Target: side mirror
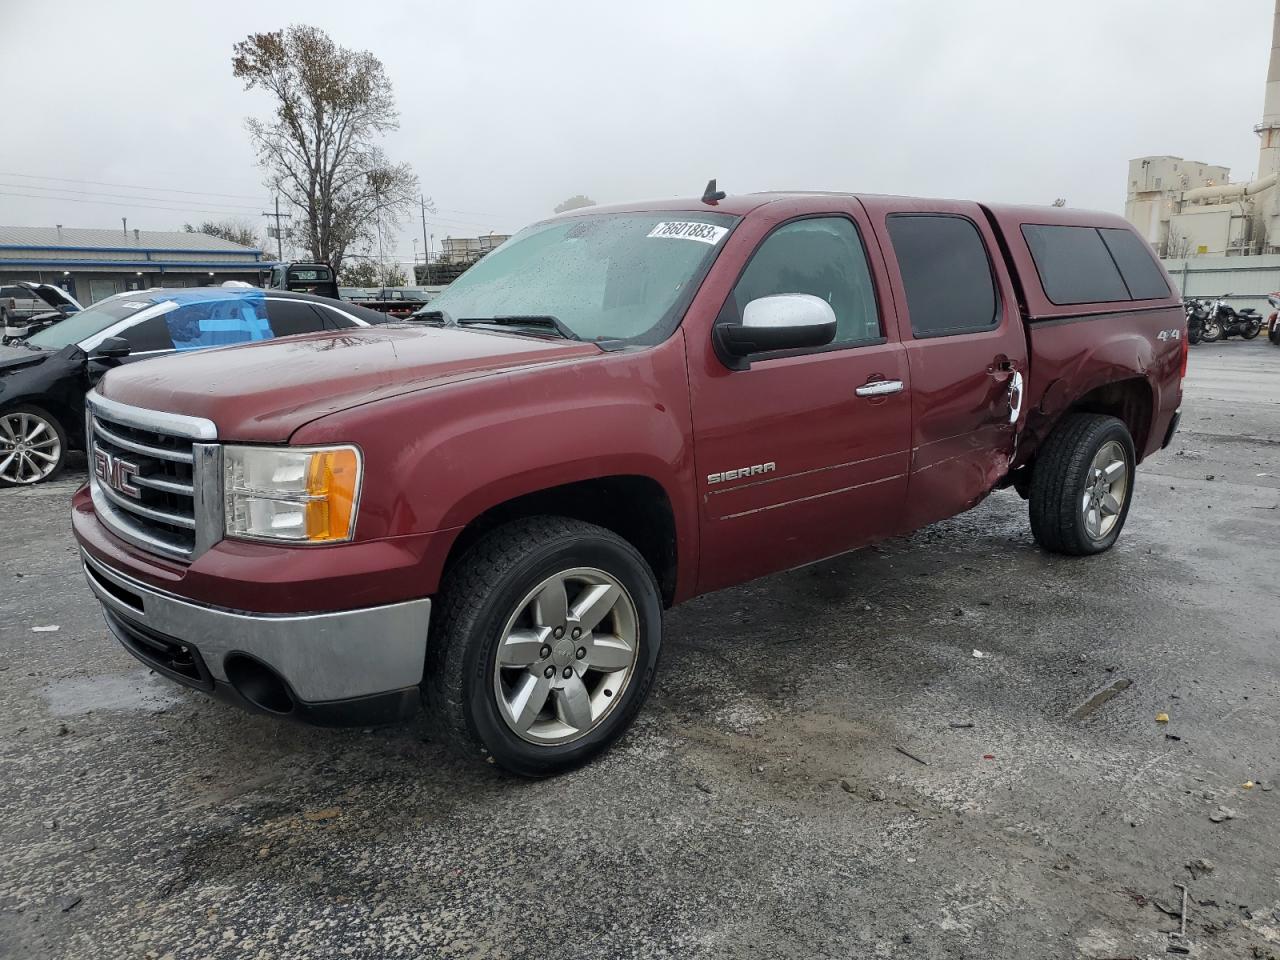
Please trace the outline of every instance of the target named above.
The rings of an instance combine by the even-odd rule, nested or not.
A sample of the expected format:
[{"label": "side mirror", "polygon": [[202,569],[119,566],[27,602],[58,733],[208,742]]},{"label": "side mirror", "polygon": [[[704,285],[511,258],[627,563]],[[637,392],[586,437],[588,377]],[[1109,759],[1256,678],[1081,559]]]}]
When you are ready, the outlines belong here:
[{"label": "side mirror", "polygon": [[749,302],[743,312],[742,323],[717,324],[714,328],[715,345],[722,358],[732,369],[743,369],[747,366],[746,359],[754,354],[782,350],[824,346],[834,341],[838,321],[831,306],[821,298],[810,294],[781,294],[759,298]]},{"label": "side mirror", "polygon": [[91,356],[95,359],[116,359],[128,356],[131,351],[130,343],[125,339],[118,337],[109,337],[102,342]]}]

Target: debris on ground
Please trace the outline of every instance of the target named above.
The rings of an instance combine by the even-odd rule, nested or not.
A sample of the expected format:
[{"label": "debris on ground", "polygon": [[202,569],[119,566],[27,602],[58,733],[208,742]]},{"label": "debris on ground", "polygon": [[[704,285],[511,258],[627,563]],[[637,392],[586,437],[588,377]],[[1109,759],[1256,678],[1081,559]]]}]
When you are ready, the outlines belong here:
[{"label": "debris on ground", "polygon": [[1208,817],[1212,822],[1219,823],[1236,818],[1237,814],[1233,809],[1221,805]]},{"label": "debris on ground", "polygon": [[39,633],[50,633],[60,631],[60,625],[41,625],[41,626],[32,626],[32,632]]},{"label": "debris on ground", "polygon": [[313,811],[307,811],[303,813],[304,819],[311,822],[317,822],[332,819],[338,817],[341,813],[341,808],[336,806]]},{"label": "debris on ground", "polygon": [[80,895],[69,895],[59,898],[57,904],[61,912],[66,913],[73,909],[84,900]]},{"label": "debris on ground", "polygon": [[1120,678],[1098,690],[1082,703],[1069,715],[1069,719],[1076,720],[1084,719],[1100,707],[1132,685],[1132,680],[1125,678]]},{"label": "debris on ground", "polygon": [[953,721],[948,724],[949,727],[953,729],[966,729],[973,728],[975,724],[969,721]]},{"label": "debris on ground", "polygon": [[900,745],[894,745],[894,749],[901,754],[913,760],[922,765],[929,765],[927,761],[908,751]]},{"label": "debris on ground", "polygon": [[972,649],[972,657],[976,659],[981,659],[987,656],[985,653],[978,649]]},{"label": "debris on ground", "polygon": [[1200,874],[1205,874],[1211,872],[1215,869],[1215,864],[1211,861],[1202,858],[1198,858],[1184,864],[1185,868],[1191,873],[1193,879],[1199,879]]},{"label": "debris on ground", "polygon": [[856,792],[854,788],[847,779],[842,778],[839,782],[841,789],[847,793],[853,794]]},{"label": "debris on ground", "polygon": [[1250,780],[1242,784],[1242,789],[1249,790],[1255,786],[1254,781]]},{"label": "debris on ground", "polygon": [[1155,722],[1160,723],[1168,723],[1170,719],[1168,713],[1161,712],[1157,714],[1155,718]]}]

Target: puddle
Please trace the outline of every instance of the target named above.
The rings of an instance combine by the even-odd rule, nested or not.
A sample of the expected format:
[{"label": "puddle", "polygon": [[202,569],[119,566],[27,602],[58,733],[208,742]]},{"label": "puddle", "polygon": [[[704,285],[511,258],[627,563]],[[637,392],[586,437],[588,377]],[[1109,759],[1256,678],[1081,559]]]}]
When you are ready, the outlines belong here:
[{"label": "puddle", "polygon": [[66,717],[79,715],[94,711],[132,711],[157,713],[180,701],[180,697],[171,683],[156,675],[146,671],[123,675],[107,675],[91,678],[74,678],[57,681],[47,685],[42,692],[48,704],[49,711],[53,716]]}]

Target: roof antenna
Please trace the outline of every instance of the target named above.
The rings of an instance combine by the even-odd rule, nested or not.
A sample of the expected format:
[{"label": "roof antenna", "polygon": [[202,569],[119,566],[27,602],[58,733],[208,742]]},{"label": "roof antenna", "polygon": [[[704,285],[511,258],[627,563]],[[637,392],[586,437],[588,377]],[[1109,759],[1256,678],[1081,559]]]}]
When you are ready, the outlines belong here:
[{"label": "roof antenna", "polygon": [[727,196],[725,192],[717,189],[717,182],[715,178],[711,178],[708,182],[700,202],[712,205],[716,204]]}]

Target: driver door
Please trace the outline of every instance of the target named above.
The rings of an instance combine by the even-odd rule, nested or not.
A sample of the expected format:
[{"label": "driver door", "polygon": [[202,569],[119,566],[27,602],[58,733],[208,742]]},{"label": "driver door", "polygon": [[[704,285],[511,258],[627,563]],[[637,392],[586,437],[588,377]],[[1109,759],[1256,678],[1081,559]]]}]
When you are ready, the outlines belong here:
[{"label": "driver door", "polygon": [[910,380],[906,359],[890,311],[884,268],[862,210],[851,201],[836,212],[801,217],[779,224],[759,243],[723,306],[716,323],[739,322],[748,302],[767,295],[801,293],[819,296],[831,305],[838,321],[835,342],[823,347],[756,355],[747,369],[729,370],[709,354],[707,375],[699,381],[692,400],[702,537],[699,591],[708,591],[837,554],[896,532],[902,512],[909,469]]}]

